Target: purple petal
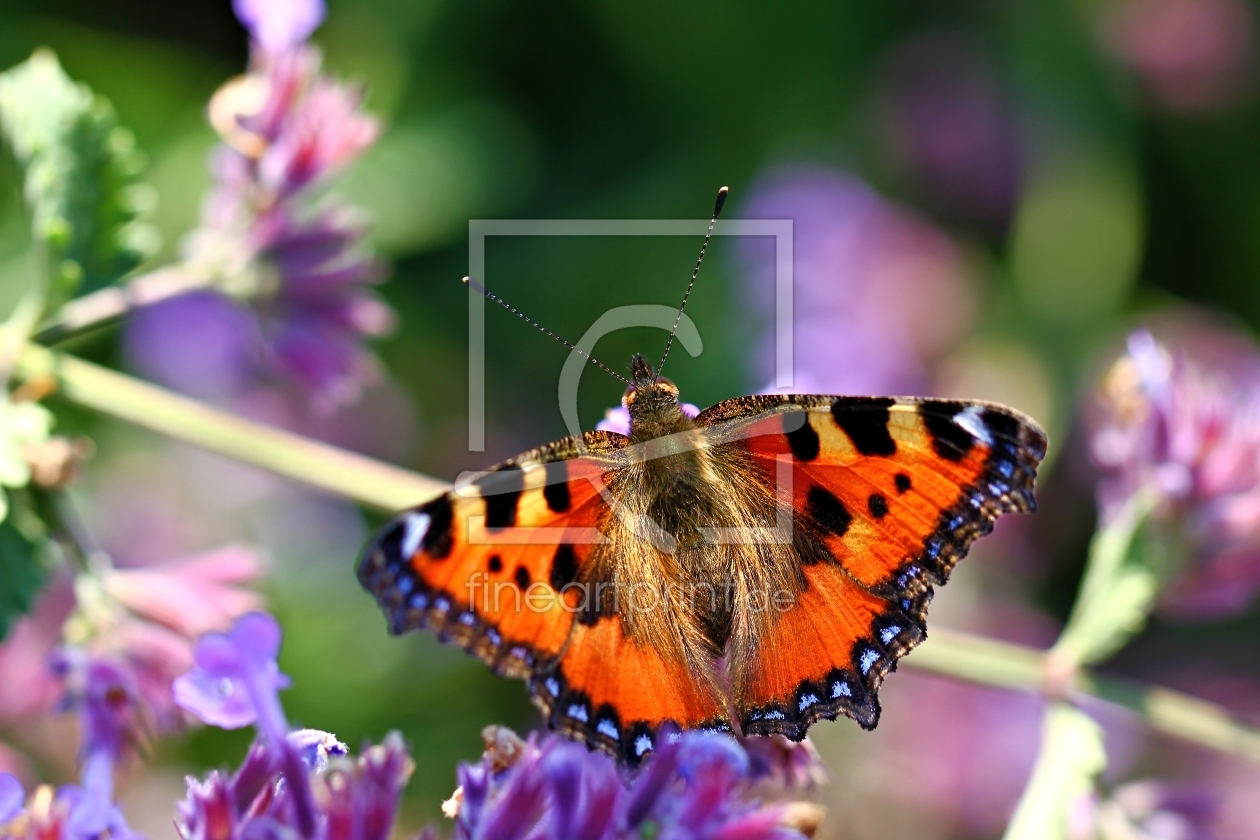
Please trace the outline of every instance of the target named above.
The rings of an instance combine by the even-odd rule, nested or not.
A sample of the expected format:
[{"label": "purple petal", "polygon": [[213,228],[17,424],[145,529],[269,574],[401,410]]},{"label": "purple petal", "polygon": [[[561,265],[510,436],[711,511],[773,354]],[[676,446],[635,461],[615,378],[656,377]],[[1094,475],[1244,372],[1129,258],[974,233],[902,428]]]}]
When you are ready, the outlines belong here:
[{"label": "purple petal", "polygon": [[542,763],[542,771],[552,789],[552,800],[550,836],[554,840],[567,840],[574,836],[574,827],[578,820],[578,811],[582,790],[582,759],[586,750],[570,745],[558,743],[545,757]]},{"label": "purple petal", "polygon": [[268,52],[277,52],[305,41],[321,22],[325,14],[324,0],[233,0],[233,8],[237,17],[259,44]]},{"label": "purple petal", "polygon": [[629,412],[624,406],[607,409],[604,419],[597,423],[596,430],[609,431],[628,436],[631,430],[631,420]]},{"label": "purple petal", "polygon": [[23,788],[19,780],[11,774],[0,771],[0,824],[7,823],[21,812],[25,797]]},{"label": "purple petal", "polygon": [[282,640],[282,631],[277,621],[267,613],[253,612],[243,616],[236,621],[229,634],[232,644],[244,659],[256,664],[272,662],[278,657]]},{"label": "purple petal", "polygon": [[127,323],[123,348],[129,366],[150,379],[197,397],[212,398],[234,392],[246,383],[259,355],[259,327],[254,315],[230,299],[215,292],[207,291],[188,294],[140,309]]},{"label": "purple petal", "polygon": [[682,735],[679,766],[682,776],[690,782],[702,777],[722,776],[741,779],[747,777],[750,767],[748,755],[733,738],[727,735],[695,732],[689,732]]},{"label": "purple petal", "polygon": [[238,729],[255,723],[257,715],[254,705],[247,692],[239,681],[226,677],[218,676],[199,668],[177,678],[172,685],[175,703],[190,712],[209,725],[224,729]]},{"label": "purple petal", "polygon": [[288,737],[289,744],[296,749],[307,767],[314,772],[322,772],[327,768],[329,756],[345,756],[348,752],[346,745],[338,740],[336,736],[330,733],[313,729],[301,729],[290,733]]},{"label": "purple petal", "polygon": [[[274,693],[290,684],[288,678],[279,672],[275,659],[279,651],[282,635],[279,625],[270,615],[254,612],[240,617],[228,633],[208,633],[199,640],[194,650],[195,669],[175,680],[173,690],[176,703],[212,725],[229,730],[258,722],[273,741],[282,741],[289,730]],[[261,701],[265,708],[257,708]]]}]

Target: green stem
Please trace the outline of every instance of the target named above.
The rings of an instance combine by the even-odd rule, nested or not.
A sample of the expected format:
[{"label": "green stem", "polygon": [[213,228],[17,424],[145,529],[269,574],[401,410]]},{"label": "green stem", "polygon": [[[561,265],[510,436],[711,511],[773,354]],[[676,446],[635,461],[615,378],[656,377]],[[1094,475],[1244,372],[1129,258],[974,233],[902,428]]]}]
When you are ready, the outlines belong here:
[{"label": "green stem", "polygon": [[[1066,688],[1067,699],[1076,700],[1092,697],[1126,708],[1143,717],[1153,729],[1224,753],[1260,762],[1260,730],[1235,721],[1226,709],[1183,693],[1164,688],[1097,675],[1082,668]],[[1000,688],[1040,693],[1049,691],[1046,676],[1051,657],[1046,651],[944,628],[932,627],[928,639],[903,661],[907,667]]]},{"label": "green stem", "polygon": [[[28,345],[16,371],[20,377],[56,376],[62,396],[78,404],[302,482],[371,507],[391,512],[418,504],[448,489],[445,482],[237,417],[125,375],[37,345]],[[1179,692],[1101,677],[1081,669],[1067,688],[1069,698],[1091,696],[1128,708],[1147,720],[1154,729],[1224,753],[1260,761],[1260,731],[1233,720],[1225,709]],[[935,627],[930,638],[904,661],[910,667],[994,687],[1045,694],[1049,654],[1042,650]]]},{"label": "green stem", "polygon": [[1092,539],[1084,573],[1071,614],[1052,651],[1066,667],[1097,663],[1118,650],[1143,627],[1157,594],[1159,580],[1156,569],[1135,554],[1135,541],[1161,498],[1152,489],[1144,489],[1134,494],[1111,523],[1098,530]]},{"label": "green stem", "polygon": [[447,484],[376,460],[229,414],[125,375],[36,345],[29,345],[18,363],[18,375],[27,378],[40,375],[54,375],[65,398],[84,406],[302,482],[325,491],[345,496],[377,509],[391,512],[417,504],[446,490]]},{"label": "green stem", "polygon": [[134,278],[123,285],[112,285],[74,299],[62,306],[55,316],[41,325],[34,338],[37,342],[47,345],[57,344],[115,323],[136,309],[211,286],[215,280],[212,275],[177,264],[158,269]]}]

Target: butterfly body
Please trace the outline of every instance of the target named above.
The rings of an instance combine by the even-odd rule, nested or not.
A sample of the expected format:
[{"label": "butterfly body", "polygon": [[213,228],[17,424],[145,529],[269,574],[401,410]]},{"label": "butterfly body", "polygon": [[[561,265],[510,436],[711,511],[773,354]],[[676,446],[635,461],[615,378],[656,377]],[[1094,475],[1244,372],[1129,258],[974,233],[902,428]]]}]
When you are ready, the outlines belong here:
[{"label": "butterfly body", "polygon": [[395,633],[425,626],[484,660],[500,674],[525,678],[549,726],[634,765],[652,750],[663,725],[802,737],[816,720],[847,715],[869,729],[878,722],[877,688],[899,659],[924,637],[928,601],[975,538],[988,532],[1000,513],[1033,509],[1032,483],[1047,442],[1036,424],[1012,410],[986,403],[915,399],[774,395],[730,399],[690,418],[679,406],[678,389],[636,356],[624,404],[631,417],[629,435],[595,431],[532,450],[389,522],[368,546],[359,564],[359,581],[378,598]]}]

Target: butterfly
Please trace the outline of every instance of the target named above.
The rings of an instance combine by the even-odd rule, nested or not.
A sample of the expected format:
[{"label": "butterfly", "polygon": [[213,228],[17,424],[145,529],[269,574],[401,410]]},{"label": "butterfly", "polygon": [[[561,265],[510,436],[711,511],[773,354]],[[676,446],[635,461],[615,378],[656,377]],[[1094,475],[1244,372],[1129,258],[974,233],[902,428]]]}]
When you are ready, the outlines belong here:
[{"label": "butterfly", "polygon": [[393,518],[372,538],[357,564],[358,579],[380,604],[393,634],[426,627],[484,661],[499,675],[523,679],[549,727],[634,767],[644,760],[667,731],[698,729],[803,739],[812,723],[844,715],[871,730],[879,720],[878,688],[900,659],[925,638],[928,603],[974,540],[990,531],[1000,514],[1034,510],[1033,484],[1048,441],[1035,422],[1011,408],[979,401],[851,396],[757,395],[725,400],[693,416],[680,404],[678,387],[636,354],[622,402],[630,417],[629,434],[596,430],[533,449],[460,483],[452,491]]}]

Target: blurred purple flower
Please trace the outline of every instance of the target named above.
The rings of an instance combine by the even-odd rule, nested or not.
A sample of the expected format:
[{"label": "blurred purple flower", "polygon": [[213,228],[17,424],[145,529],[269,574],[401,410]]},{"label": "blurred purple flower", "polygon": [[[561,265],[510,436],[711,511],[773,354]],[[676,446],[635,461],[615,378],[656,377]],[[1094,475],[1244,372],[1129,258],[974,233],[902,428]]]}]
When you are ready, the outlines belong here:
[{"label": "blurred purple flower", "polygon": [[[494,728],[487,731],[488,754],[478,763],[459,765],[459,790],[445,808],[456,820],[456,837],[462,840],[533,838],[544,840],[635,838],[645,836],[757,840],[800,840],[802,833],[790,825],[789,807],[777,805],[764,806],[748,794],[756,778],[749,755],[739,742],[728,736],[689,732],[667,739],[636,777],[624,778],[611,759],[554,735],[520,741]],[[816,809],[797,826],[813,831],[820,813]]]},{"label": "blurred purple flower", "polygon": [[142,741],[145,711],[130,671],[125,664],[110,657],[91,655],[79,648],[64,648],[57,653],[52,664],[54,672],[62,679],[65,689],[62,706],[75,711],[79,720],[81,773],[79,786],[64,786],[56,795],[62,840],[87,840],[105,835],[122,840],[133,836],[114,800],[114,771],[129,751]]},{"label": "blurred purple flower", "polygon": [[86,764],[95,755],[105,755],[112,764],[120,761],[129,750],[140,743],[143,735],[143,711],[138,691],[131,673],[126,665],[110,657],[94,656],[79,648],[63,648],[55,654],[52,664],[53,671],[61,678],[65,687],[62,708],[75,710],[79,719],[81,754]]},{"label": "blurred purple flower", "polygon": [[124,341],[124,351],[130,365],[154,381],[204,399],[215,399],[237,392],[249,383],[256,364],[261,338],[257,321],[245,307],[230,298],[214,292],[202,291],[188,294],[140,309],[128,323]]},{"label": "blurred purple flower", "polygon": [[1238,102],[1250,87],[1255,63],[1255,23],[1252,8],[1241,0],[1119,0],[1111,5],[1101,21],[1102,40],[1107,49],[1137,75],[1146,89],[1160,105],[1175,111],[1201,111],[1221,108]]},{"label": "blurred purple flower", "polygon": [[212,552],[135,569],[107,568],[95,574],[82,574],[75,583],[80,605],[66,624],[66,637],[74,642],[61,648],[55,663],[71,695],[88,683],[79,675],[84,663],[107,662],[118,668],[129,692],[139,699],[138,713],[157,733],[177,730],[186,720],[172,697],[171,682],[193,665],[193,639],[208,631],[223,629],[239,615],[262,605],[258,595],[243,588],[261,575],[261,561],[253,551],[234,545]]},{"label": "blurred purple flower", "polygon": [[[217,289],[154,306],[128,329],[127,357],[138,370],[168,385],[206,397],[228,397],[260,378],[283,385],[320,411],[357,401],[363,386],[379,374],[375,358],[364,346],[364,338],[386,334],[393,326],[393,312],[370,291],[382,278],[380,266],[365,244],[366,229],[357,211],[315,190],[368,149],[380,132],[377,121],[362,111],[362,92],[321,74],[319,52],[304,43],[291,43],[278,52],[255,52],[251,73],[223,85],[210,102],[209,118],[223,140],[209,161],[214,183],[204,207],[201,226],[187,239],[186,264],[191,274],[216,278]],[[277,3],[275,29],[304,37],[322,13],[322,5],[300,0]],[[245,4],[264,19],[262,1]],[[247,306],[221,298],[223,292]]]},{"label": "blurred purple flower", "polygon": [[[631,419],[628,409],[623,406],[606,409],[604,418],[597,423],[596,428],[598,430],[615,432],[624,435],[629,435],[631,430]],[[694,418],[700,413],[699,407],[689,403],[680,403],[680,407],[683,413],[689,417]]]},{"label": "blurred purple flower", "polygon": [[[1159,494],[1161,519],[1176,528],[1190,556],[1179,576],[1165,592],[1163,610],[1187,617],[1205,617],[1241,611],[1250,603],[1260,585],[1260,377],[1210,375],[1183,354],[1170,353],[1145,331],[1130,335],[1126,352],[1111,368],[1103,382],[1101,418],[1095,423],[1091,452],[1100,473],[1098,495],[1103,521],[1111,521],[1133,495],[1144,491]],[[1254,369],[1260,362],[1253,349],[1251,365],[1237,364],[1238,370]]]},{"label": "blurred purple flower", "polygon": [[20,813],[23,807],[25,796],[23,788],[19,780],[11,774],[4,772],[0,772],[0,825],[7,823]]},{"label": "blurred purple flower", "polygon": [[233,9],[237,17],[248,30],[255,41],[265,50],[275,52],[289,48],[306,40],[319,25],[325,14],[324,0],[233,0]]},{"label": "blurred purple flower", "polygon": [[818,788],[829,780],[829,775],[810,739],[799,742],[794,742],[778,735],[769,737],[749,737],[740,741],[750,760],[750,777],[755,780],[765,780],[773,787],[789,791],[808,791]]},{"label": "blurred purple flower", "polygon": [[241,616],[227,633],[208,633],[197,642],[194,652],[196,668],[175,680],[173,689],[176,703],[209,724],[228,730],[255,724],[268,744],[275,750],[287,739],[289,728],[277,692],[290,684],[288,677],[280,673],[276,660],[280,649],[281,631],[275,619],[264,613],[254,612]]},{"label": "blurred purple flower", "polygon": [[1082,812],[1075,815],[1071,840],[1088,840],[1097,836],[1130,838],[1134,840],[1213,840],[1219,836],[1215,829],[1221,806],[1221,797],[1218,791],[1201,784],[1155,780],[1143,780],[1121,784],[1106,799],[1092,798],[1083,803]]},{"label": "blurred purple flower", "polygon": [[[885,201],[862,182],[840,171],[818,167],[798,167],[771,171],[759,181],[743,211],[750,218],[791,218],[794,222],[794,376],[792,393],[880,394],[921,393],[926,389],[925,365],[955,342],[971,319],[974,294],[958,251],[945,233]],[[774,310],[774,242],[766,237],[743,238],[747,310],[758,320]],[[763,384],[773,382],[775,337],[768,324],[759,341],[753,342],[750,362]]]},{"label": "blurred purple flower", "polygon": [[940,34],[915,37],[896,49],[887,60],[875,98],[876,123],[880,130],[880,148],[905,179],[911,192],[922,196],[928,205],[951,217],[977,224],[997,234],[1002,234],[1014,205],[1020,181],[1020,149],[1015,116],[993,73],[972,45],[958,37]]}]

